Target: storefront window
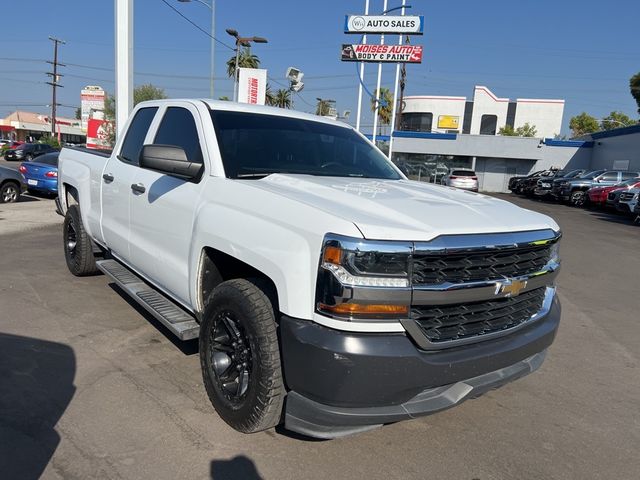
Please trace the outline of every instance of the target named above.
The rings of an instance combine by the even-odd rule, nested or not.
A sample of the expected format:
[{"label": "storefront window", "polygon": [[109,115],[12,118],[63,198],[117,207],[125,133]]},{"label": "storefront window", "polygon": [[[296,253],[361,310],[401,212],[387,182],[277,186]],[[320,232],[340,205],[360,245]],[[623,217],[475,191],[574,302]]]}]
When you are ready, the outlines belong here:
[{"label": "storefront window", "polygon": [[403,172],[409,179],[431,183],[440,183],[441,179],[447,172],[449,168],[472,169],[472,158],[467,156],[441,155],[406,153],[394,153],[393,157],[393,161]]},{"label": "storefront window", "polygon": [[482,115],[481,119],[480,132],[481,135],[495,135],[497,128],[497,115]]},{"label": "storefront window", "polygon": [[432,132],[433,114],[429,112],[430,113],[402,113],[400,125],[400,130],[406,131],[427,132]]}]

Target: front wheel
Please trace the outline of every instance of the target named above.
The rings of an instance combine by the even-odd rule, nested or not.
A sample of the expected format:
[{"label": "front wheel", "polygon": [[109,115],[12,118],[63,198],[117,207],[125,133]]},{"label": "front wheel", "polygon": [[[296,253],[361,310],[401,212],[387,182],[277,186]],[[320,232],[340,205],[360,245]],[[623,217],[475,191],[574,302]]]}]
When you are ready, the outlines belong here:
[{"label": "front wheel", "polygon": [[578,207],[580,207],[584,205],[586,200],[586,192],[578,190],[571,192],[569,203],[570,202],[571,205]]},{"label": "front wheel", "polygon": [[233,279],[222,283],[213,290],[208,300],[200,330],[199,344],[200,360],[205,388],[212,404],[222,419],[233,428],[244,433],[254,433],[274,427],[280,423],[285,391],[282,376],[274,307],[257,279]]},{"label": "front wheel", "polygon": [[80,215],[80,211],[78,205],[73,205],[68,208],[66,213],[63,225],[63,236],[65,257],[68,268],[71,273],[76,276],[86,276],[98,273],[98,269],[96,265],[92,242],[83,226]]}]

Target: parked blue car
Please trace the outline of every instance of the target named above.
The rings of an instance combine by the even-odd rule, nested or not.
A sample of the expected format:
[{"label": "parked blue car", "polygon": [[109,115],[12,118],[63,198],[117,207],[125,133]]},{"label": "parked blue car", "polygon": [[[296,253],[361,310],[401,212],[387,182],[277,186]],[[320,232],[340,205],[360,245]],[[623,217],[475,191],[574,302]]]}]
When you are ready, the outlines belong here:
[{"label": "parked blue car", "polygon": [[29,193],[34,193],[57,194],[58,160],[59,152],[53,152],[41,156],[35,161],[23,162],[19,169],[24,178]]}]

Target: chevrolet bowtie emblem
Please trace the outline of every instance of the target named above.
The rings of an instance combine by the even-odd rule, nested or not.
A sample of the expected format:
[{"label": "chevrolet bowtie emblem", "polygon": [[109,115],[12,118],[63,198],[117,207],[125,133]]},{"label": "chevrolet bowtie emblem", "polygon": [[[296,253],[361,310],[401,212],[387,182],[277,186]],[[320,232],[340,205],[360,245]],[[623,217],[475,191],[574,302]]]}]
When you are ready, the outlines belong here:
[{"label": "chevrolet bowtie emblem", "polygon": [[518,296],[527,285],[527,280],[507,280],[499,284],[497,289],[496,294],[502,295],[506,297],[513,297]]}]

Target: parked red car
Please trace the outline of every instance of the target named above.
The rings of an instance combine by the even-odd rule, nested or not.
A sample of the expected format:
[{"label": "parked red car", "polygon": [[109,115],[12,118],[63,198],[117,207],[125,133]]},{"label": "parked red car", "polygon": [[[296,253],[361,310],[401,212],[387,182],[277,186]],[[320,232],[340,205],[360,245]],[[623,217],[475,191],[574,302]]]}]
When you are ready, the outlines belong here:
[{"label": "parked red car", "polygon": [[634,178],[615,185],[609,186],[593,187],[589,189],[587,193],[588,195],[590,204],[599,207],[605,207],[609,193],[620,190],[628,190],[632,188],[640,188],[640,178]]}]

